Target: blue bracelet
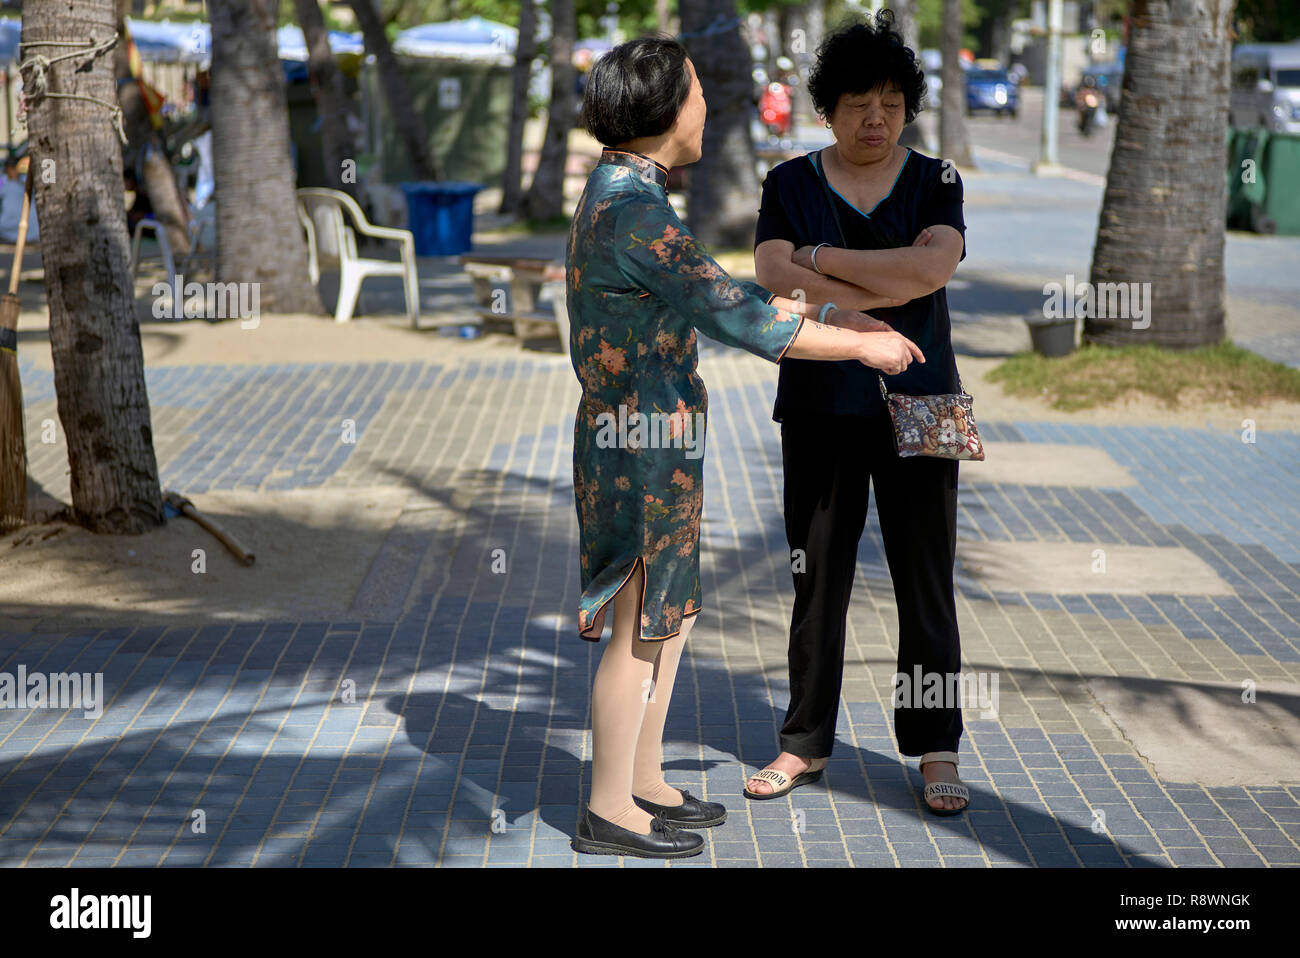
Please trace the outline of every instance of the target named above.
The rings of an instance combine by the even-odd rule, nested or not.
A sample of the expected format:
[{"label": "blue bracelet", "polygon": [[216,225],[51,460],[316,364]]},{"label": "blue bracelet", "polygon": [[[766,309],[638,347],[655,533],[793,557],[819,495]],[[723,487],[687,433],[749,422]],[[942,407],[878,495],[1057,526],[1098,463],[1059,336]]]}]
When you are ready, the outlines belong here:
[{"label": "blue bracelet", "polygon": [[833,302],[826,302],[821,308],[818,314],[817,321],[819,323],[824,323],[826,315],[831,311],[838,308]]}]

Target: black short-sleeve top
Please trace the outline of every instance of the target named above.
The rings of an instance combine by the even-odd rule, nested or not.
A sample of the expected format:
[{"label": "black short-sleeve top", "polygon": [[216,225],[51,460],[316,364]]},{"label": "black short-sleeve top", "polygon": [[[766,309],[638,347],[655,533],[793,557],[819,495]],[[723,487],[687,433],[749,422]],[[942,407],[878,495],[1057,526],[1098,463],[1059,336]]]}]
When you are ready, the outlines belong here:
[{"label": "black short-sleeve top", "polygon": [[[764,183],[754,246],[770,239],[786,239],[797,248],[820,243],[858,249],[908,247],[923,228],[947,224],[965,235],[962,183],[954,167],[910,149],[891,190],[872,210],[859,210],[831,187],[844,235],[842,240],[814,162],[816,152],[788,160],[771,169]],[[773,418],[780,423],[790,413],[844,414],[870,416],[886,414],[875,370],[855,361],[829,362],[786,358],[781,364]],[[958,383],[945,289],[941,289],[897,307],[867,310],[919,345],[927,360],[924,364],[913,362],[903,374],[883,377],[889,390],[905,394],[922,395],[956,392]],[[864,277],[864,284],[870,289],[870,277]]]}]

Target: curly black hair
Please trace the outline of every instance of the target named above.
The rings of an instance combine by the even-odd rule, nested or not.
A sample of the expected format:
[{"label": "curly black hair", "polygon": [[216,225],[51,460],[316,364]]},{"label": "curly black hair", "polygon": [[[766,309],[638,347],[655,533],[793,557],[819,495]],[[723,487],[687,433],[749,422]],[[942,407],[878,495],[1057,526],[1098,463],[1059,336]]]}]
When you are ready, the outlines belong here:
[{"label": "curly black hair", "polygon": [[843,94],[866,93],[883,87],[891,81],[902,91],[905,103],[905,121],[911,123],[921,110],[926,90],[924,73],[913,50],[906,46],[900,32],[894,29],[894,13],[887,8],[878,12],[873,23],[870,17],[841,24],[819,45],[816,63],[809,75],[808,92],[818,113],[829,118]]}]

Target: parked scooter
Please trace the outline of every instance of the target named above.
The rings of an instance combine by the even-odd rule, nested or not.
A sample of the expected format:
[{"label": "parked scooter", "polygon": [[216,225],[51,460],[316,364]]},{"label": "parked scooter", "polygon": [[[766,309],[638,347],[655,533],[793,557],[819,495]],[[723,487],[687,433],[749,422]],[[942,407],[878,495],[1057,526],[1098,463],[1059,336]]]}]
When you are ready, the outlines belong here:
[{"label": "parked scooter", "polygon": [[789,89],[784,83],[772,82],[767,85],[760,98],[758,106],[761,120],[770,135],[777,138],[787,136],[792,126],[792,102]]},{"label": "parked scooter", "polygon": [[1085,137],[1090,135],[1094,127],[1098,125],[1098,111],[1102,103],[1102,98],[1098,89],[1093,85],[1087,82],[1088,77],[1076,93],[1076,104],[1078,111],[1078,132]]}]

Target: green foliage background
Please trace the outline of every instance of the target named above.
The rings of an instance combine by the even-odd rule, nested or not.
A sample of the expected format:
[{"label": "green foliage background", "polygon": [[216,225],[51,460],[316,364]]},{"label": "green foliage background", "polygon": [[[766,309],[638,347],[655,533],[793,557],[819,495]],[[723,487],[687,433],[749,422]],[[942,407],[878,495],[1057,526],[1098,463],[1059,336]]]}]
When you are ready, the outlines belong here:
[{"label": "green foliage background", "polygon": [[[499,22],[517,25],[521,0],[382,0],[382,8],[390,37],[411,26],[478,15]],[[1300,3],[1295,0],[1236,0],[1235,18],[1238,42],[1279,42],[1300,39]],[[961,0],[966,31],[963,45],[978,52],[981,25],[1009,10],[1012,18],[1028,17],[1031,0]],[[654,0],[621,0],[618,4],[620,27],[629,36],[653,31],[657,25]],[[943,0],[916,0],[921,47],[938,47]],[[579,34],[582,39],[604,35],[600,19],[606,15],[607,0],[576,0]],[[1106,27],[1118,26],[1128,8],[1129,0],[1096,0],[1097,13]],[[807,0],[736,0],[739,13],[759,12],[783,6],[800,8]],[[826,12],[827,25],[831,27],[854,11],[844,0],[828,0]],[[335,16],[330,3],[322,3],[322,11],[330,28],[348,27],[348,21]],[[293,3],[279,4],[279,18],[282,24],[296,23]],[[679,0],[669,0],[669,11],[675,15]]]}]

